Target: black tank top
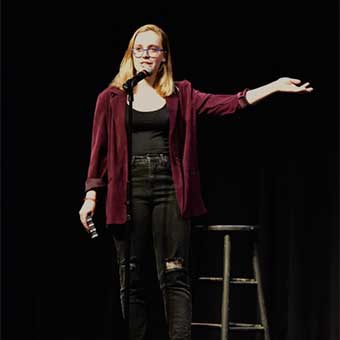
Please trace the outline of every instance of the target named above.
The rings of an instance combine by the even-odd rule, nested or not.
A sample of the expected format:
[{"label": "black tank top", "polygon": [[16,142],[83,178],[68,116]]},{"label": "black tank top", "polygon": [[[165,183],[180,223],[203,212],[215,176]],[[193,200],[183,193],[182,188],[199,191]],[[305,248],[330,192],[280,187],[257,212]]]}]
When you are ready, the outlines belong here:
[{"label": "black tank top", "polygon": [[166,105],[163,106],[163,107],[157,110],[144,112],[133,109],[132,112],[132,155],[143,155],[149,153],[159,153],[168,154],[169,117]]}]

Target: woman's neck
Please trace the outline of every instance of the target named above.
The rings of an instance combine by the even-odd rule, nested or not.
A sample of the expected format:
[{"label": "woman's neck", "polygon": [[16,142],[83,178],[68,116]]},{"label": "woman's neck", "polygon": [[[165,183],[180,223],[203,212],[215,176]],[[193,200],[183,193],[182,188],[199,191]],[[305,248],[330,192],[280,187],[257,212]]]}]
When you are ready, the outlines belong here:
[{"label": "woman's neck", "polygon": [[134,99],[133,107],[137,110],[143,111],[147,111],[156,110],[164,106],[165,104],[165,99],[161,96],[158,93],[149,83],[142,81],[140,82],[139,82],[135,88]]}]

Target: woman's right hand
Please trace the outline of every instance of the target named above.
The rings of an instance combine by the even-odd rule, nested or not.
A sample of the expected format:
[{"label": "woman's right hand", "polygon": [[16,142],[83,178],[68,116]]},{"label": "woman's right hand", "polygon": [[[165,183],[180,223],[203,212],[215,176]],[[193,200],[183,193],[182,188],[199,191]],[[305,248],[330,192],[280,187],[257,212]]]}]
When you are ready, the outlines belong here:
[{"label": "woman's right hand", "polygon": [[80,218],[80,220],[87,232],[89,232],[89,227],[87,223],[86,219],[88,215],[93,216],[96,207],[96,203],[95,199],[85,198],[84,202],[79,212]]}]

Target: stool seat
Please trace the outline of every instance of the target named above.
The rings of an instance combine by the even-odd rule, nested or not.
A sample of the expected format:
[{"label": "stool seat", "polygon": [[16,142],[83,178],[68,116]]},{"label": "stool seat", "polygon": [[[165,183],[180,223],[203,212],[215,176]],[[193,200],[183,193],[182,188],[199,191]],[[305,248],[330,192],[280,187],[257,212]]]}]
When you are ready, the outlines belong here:
[{"label": "stool seat", "polygon": [[[211,328],[220,328],[220,340],[228,340],[230,331],[261,331],[265,340],[270,340],[269,330],[265,307],[264,298],[258,254],[257,237],[257,233],[260,229],[260,226],[254,225],[217,225],[200,226],[200,229],[209,232],[222,232],[224,240],[223,259],[223,275],[220,277],[198,277],[198,281],[215,282],[222,284],[221,311],[221,323],[196,322],[192,322],[192,326],[206,327]],[[230,285],[233,284],[249,286],[256,285],[257,298],[259,314],[259,321],[256,323],[229,322],[229,317]],[[253,277],[243,278],[239,278],[231,277],[231,251],[232,235],[238,232],[251,232],[252,235],[251,240],[252,254],[251,259],[253,271]]]},{"label": "stool seat", "polygon": [[251,225],[208,225],[207,228],[207,230],[212,231],[222,231],[226,232],[237,231],[255,231],[260,229],[260,227],[259,226]]}]

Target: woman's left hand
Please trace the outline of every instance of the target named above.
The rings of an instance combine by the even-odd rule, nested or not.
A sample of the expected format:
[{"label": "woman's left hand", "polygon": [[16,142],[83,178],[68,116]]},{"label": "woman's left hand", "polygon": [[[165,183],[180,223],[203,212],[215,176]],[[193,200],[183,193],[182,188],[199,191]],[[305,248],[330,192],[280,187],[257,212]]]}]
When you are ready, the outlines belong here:
[{"label": "woman's left hand", "polygon": [[303,83],[301,86],[301,80],[293,78],[286,77],[282,77],[277,80],[276,81],[276,85],[277,91],[282,92],[302,93],[311,92],[313,91],[313,88],[311,87],[309,82]]}]

